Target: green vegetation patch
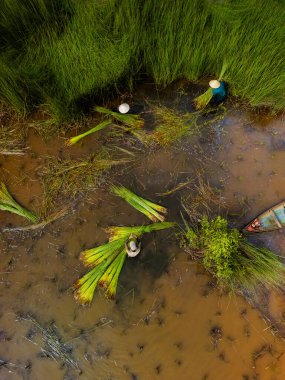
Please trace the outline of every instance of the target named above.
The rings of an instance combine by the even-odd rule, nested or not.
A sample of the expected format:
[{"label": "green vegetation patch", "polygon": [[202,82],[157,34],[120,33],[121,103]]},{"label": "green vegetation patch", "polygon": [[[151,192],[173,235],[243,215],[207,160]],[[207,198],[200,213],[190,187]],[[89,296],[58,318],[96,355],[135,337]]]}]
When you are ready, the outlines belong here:
[{"label": "green vegetation patch", "polygon": [[285,3],[277,0],[267,1],[248,0],[224,2],[214,2],[199,0],[175,2],[171,0],[160,1],[148,0],[134,2],[130,0],[111,0],[86,2],[82,0],[43,0],[15,1],[2,0],[0,14],[0,97],[17,110],[22,112],[38,104],[45,104],[51,114],[59,120],[66,119],[83,110],[92,102],[104,99],[119,88],[132,87],[133,79],[141,72],[153,77],[157,84],[166,85],[180,78],[195,80],[203,76],[218,76],[225,61],[228,68],[223,78],[229,85],[231,93],[245,98],[252,106],[268,106],[278,111],[285,108],[285,63],[283,58]]},{"label": "green vegetation patch", "polygon": [[184,236],[183,245],[191,254],[195,258],[202,262],[206,269],[215,276],[221,285],[225,285],[234,290],[243,289],[254,291],[258,285],[262,284],[268,287],[281,288],[285,282],[285,267],[274,253],[267,249],[258,247],[246,241],[246,240],[237,229],[232,229],[228,227],[227,220],[219,216],[214,219],[209,221],[207,217],[203,218],[196,229],[188,227]]}]

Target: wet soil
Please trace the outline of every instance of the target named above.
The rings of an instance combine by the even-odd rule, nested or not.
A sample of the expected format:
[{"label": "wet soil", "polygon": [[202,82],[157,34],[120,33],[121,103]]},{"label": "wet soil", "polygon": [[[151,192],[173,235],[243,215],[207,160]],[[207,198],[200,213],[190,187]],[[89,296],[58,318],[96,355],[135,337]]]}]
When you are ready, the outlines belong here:
[{"label": "wet soil", "polygon": [[[11,380],[131,379],[183,379],[203,380],[238,379],[283,380],[285,371],[285,328],[285,296],[262,289],[258,298],[247,301],[239,296],[220,292],[211,277],[180,248],[176,236],[170,231],[162,231],[142,238],[143,252],[135,259],[128,259],[121,274],[116,301],[109,301],[97,290],[92,304],[87,307],[77,306],[72,294],[71,285],[86,271],[79,259],[80,250],[101,244],[107,240],[103,227],[110,225],[133,225],[147,223],[145,217],[119,199],[111,195],[104,186],[76,199],[66,216],[39,230],[22,232],[10,231],[6,228],[27,225],[20,217],[4,212],[0,214],[1,239],[0,270],[0,379]],[[166,197],[156,195],[174,188],[180,183],[196,179],[198,173],[213,186],[217,187],[226,204],[223,213],[228,215],[231,225],[240,228],[261,212],[285,198],[285,125],[282,117],[270,120],[256,119],[252,114],[227,103],[227,113],[222,121],[202,131],[199,136],[183,139],[168,148],[144,149],[140,143],[126,136],[117,143],[135,153],[136,160],[124,168],[110,171],[106,183],[119,182],[140,194],[155,201],[159,201],[169,209],[168,220],[181,221],[182,202],[193,189],[191,184]],[[43,197],[39,170],[51,156],[65,158],[86,156],[108,142],[103,132],[89,137],[76,147],[68,148],[64,145],[65,139],[61,134],[45,141],[34,128],[29,128],[26,137],[28,153],[23,156],[0,156],[1,174],[15,198],[30,209],[39,210]],[[181,82],[163,91],[146,82],[134,96],[133,102],[147,112],[147,101],[153,101],[183,111],[191,111],[191,102],[197,89]],[[264,245],[285,256],[285,232],[281,230],[250,238],[257,244]],[[145,114],[150,123],[147,127],[151,129],[151,115]],[[59,209],[65,205],[61,202],[57,205]],[[217,212],[217,206],[213,205],[213,212]]]}]

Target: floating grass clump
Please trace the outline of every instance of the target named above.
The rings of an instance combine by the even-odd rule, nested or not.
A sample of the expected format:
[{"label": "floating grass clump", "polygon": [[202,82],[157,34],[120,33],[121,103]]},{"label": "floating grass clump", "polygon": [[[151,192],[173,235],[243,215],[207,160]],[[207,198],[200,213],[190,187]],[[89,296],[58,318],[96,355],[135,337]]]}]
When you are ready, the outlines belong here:
[{"label": "floating grass clump", "polygon": [[96,126],[81,134],[73,137],[71,138],[67,141],[67,145],[70,146],[75,144],[85,137],[89,135],[105,128],[110,125],[112,123],[110,119],[103,121]]},{"label": "floating grass clump", "polygon": [[168,146],[184,137],[191,136],[195,134],[199,134],[202,129],[208,126],[217,124],[224,116],[226,111],[224,107],[219,106],[219,110],[214,117],[209,118],[208,116],[213,109],[195,111],[195,112],[178,113],[172,109],[159,105],[152,105],[150,109],[155,118],[154,127],[153,131],[139,130],[134,130],[130,132],[146,146]]},{"label": "floating grass clump", "polygon": [[247,242],[237,229],[230,229],[226,220],[219,216],[211,221],[204,217],[196,230],[188,226],[183,241],[184,246],[192,256],[202,262],[207,269],[215,276],[220,284],[226,286],[236,291],[245,289],[251,291],[256,290],[257,286],[262,285],[271,288],[281,289],[285,282],[285,267],[274,253],[267,249],[257,247]]},{"label": "floating grass clump", "polygon": [[186,135],[190,135],[198,131],[197,120],[201,115],[197,112],[180,114],[172,109],[159,105],[152,105],[150,109],[155,118],[155,126],[154,130],[150,132],[143,130],[137,130],[131,131],[133,135],[139,139],[144,145],[148,146],[154,145],[167,146],[182,138],[182,137]]},{"label": "floating grass clump", "polygon": [[163,222],[165,219],[165,214],[167,213],[167,209],[165,207],[158,205],[143,198],[137,195],[128,189],[122,186],[112,186],[111,191],[115,194],[121,197],[132,206],[136,209],[141,212],[154,222],[158,221]]},{"label": "floating grass clump", "polygon": [[45,195],[45,208],[48,209],[53,206],[60,197],[64,197],[73,198],[82,193],[101,185],[105,178],[104,174],[115,165],[120,165],[129,161],[122,158],[115,159],[106,149],[102,149],[98,154],[93,154],[84,159],[77,160],[65,159],[66,160],[51,158],[41,170],[41,177]]},{"label": "floating grass clump", "polygon": [[5,184],[2,181],[0,191],[0,210],[7,211],[21,216],[29,220],[34,223],[38,222],[38,218],[35,214],[19,205],[10,194]]},{"label": "floating grass clump", "polygon": [[26,153],[26,149],[24,146],[22,137],[20,132],[2,125],[1,127],[0,125],[0,154],[5,155],[23,155]]},{"label": "floating grass clump", "polygon": [[75,299],[82,304],[90,304],[93,298],[94,293],[97,286],[103,287],[105,290],[105,296],[110,299],[114,299],[116,293],[119,276],[123,267],[123,265],[127,256],[126,247],[126,242],[130,235],[135,234],[138,238],[145,233],[156,231],[172,227],[174,223],[163,222],[144,226],[128,227],[109,227],[107,231],[110,237],[109,242],[101,246],[83,251],[80,256],[85,266],[93,268],[73,285]]}]

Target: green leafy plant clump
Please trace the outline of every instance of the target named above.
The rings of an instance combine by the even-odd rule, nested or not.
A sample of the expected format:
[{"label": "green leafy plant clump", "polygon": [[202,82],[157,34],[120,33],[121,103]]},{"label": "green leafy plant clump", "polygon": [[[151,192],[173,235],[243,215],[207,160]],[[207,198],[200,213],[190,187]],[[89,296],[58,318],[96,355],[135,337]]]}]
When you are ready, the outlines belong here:
[{"label": "green leafy plant clump", "polygon": [[227,220],[219,216],[214,219],[209,221],[207,217],[203,217],[198,227],[195,229],[188,227],[184,236],[183,245],[187,251],[189,251],[193,257],[199,260],[209,272],[213,274],[221,285],[225,285],[234,290],[245,289],[252,291],[261,284],[273,288],[281,288],[285,283],[285,267],[274,253],[267,249],[258,247],[246,241],[246,240],[236,228],[232,229],[228,227]]},{"label": "green leafy plant clump", "polygon": [[214,268],[217,277],[222,280],[231,278],[233,274],[236,257],[240,254],[239,249],[240,233],[235,229],[229,230],[226,220],[220,217],[218,217],[212,221],[210,223],[207,218],[203,218],[201,223],[200,240],[201,247],[204,247],[204,254],[203,263],[208,269]]}]

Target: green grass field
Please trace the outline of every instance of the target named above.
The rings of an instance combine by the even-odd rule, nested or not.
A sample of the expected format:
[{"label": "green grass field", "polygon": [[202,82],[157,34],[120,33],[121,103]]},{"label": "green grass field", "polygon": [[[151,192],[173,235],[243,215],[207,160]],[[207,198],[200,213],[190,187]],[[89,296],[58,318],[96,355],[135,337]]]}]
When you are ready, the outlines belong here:
[{"label": "green grass field", "polygon": [[124,89],[132,85],[132,81],[141,73],[148,74],[157,84],[166,85],[179,78],[196,80],[204,76],[218,76],[225,61],[228,68],[223,78],[229,83],[231,94],[240,96],[254,106],[269,106],[276,112],[285,108],[285,65],[284,54],[285,26],[285,3],[280,0],[234,0],[216,3],[209,0],[176,1],[170,0],[159,1],[149,0],[134,2],[130,0],[112,0],[87,2],[82,0],[3,0],[1,4],[0,17],[0,98],[20,112],[28,111],[42,103],[57,120],[67,119],[114,93],[117,88]]}]

